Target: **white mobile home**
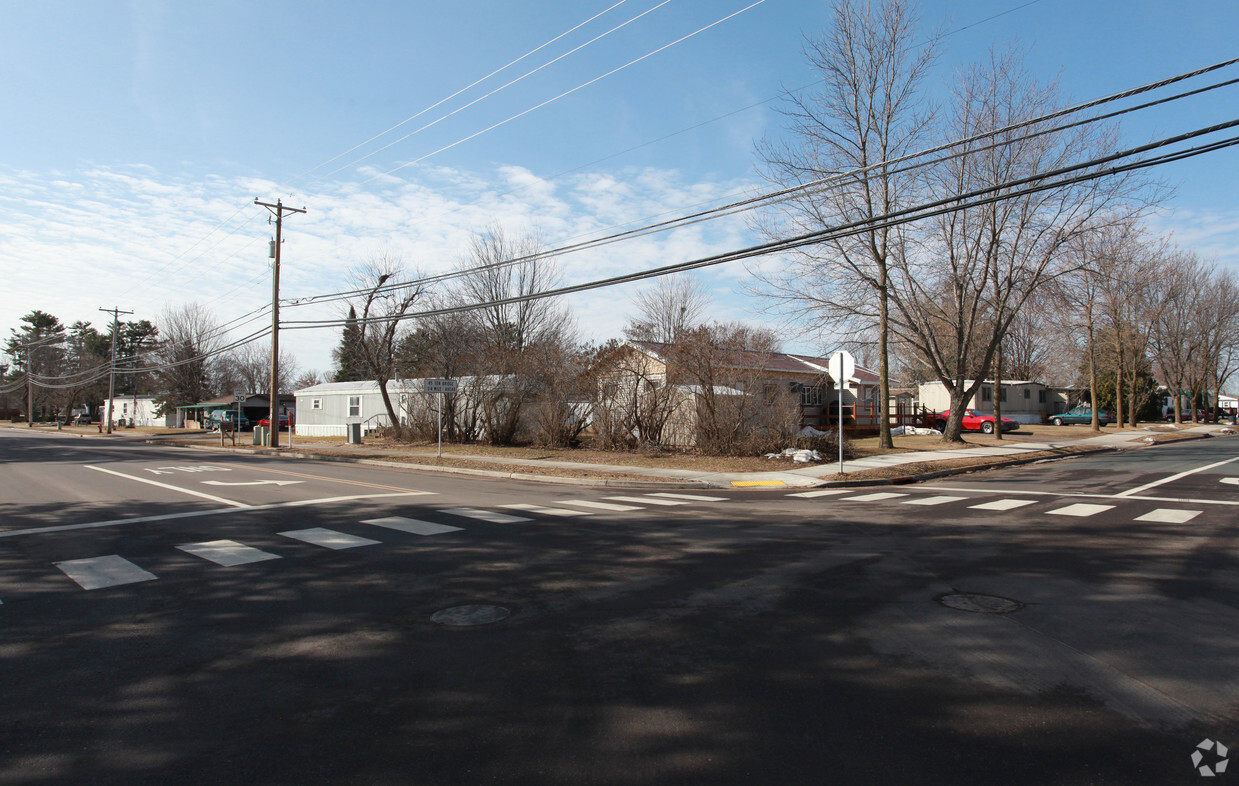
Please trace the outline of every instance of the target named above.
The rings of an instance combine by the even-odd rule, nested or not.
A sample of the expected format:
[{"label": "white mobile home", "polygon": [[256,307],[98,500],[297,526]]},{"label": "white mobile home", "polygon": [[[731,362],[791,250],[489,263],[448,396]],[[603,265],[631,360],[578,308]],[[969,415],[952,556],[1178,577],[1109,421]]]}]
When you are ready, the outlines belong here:
[{"label": "white mobile home", "polygon": [[[346,436],[348,423],[361,423],[363,434],[390,424],[377,381],[355,381],[353,382],[324,383],[296,391],[296,408],[295,433],[302,436]],[[390,380],[386,386],[394,407],[398,407],[399,395],[405,384]]]},{"label": "white mobile home", "polygon": [[[115,424],[122,425],[172,427],[177,427],[177,415],[175,410],[171,409],[163,415],[154,414],[159,406],[154,396],[128,396],[112,399],[112,419]],[[96,422],[106,424],[108,413],[108,402],[105,398],[95,417]]]},{"label": "white mobile home", "polygon": [[[1023,424],[1030,425],[1043,422],[1050,403],[1046,386],[1036,381],[1003,381],[999,392],[1002,416]],[[937,380],[919,385],[919,397],[921,405],[933,412],[942,412],[950,408],[950,396],[944,385]],[[988,413],[992,412],[996,386],[992,380],[985,380],[970,400],[964,403],[966,408]],[[965,380],[965,386],[971,386],[975,380]]]}]

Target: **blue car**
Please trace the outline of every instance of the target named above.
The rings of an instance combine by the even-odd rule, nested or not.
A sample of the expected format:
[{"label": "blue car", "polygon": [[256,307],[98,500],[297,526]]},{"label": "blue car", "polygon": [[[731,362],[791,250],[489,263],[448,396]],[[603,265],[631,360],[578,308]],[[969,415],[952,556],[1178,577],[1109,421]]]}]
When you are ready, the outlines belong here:
[{"label": "blue car", "polygon": [[[1092,408],[1087,406],[1079,406],[1067,412],[1051,417],[1050,422],[1056,426],[1076,424],[1092,424]],[[1099,425],[1112,424],[1116,422],[1114,413],[1101,410],[1097,412]]]}]

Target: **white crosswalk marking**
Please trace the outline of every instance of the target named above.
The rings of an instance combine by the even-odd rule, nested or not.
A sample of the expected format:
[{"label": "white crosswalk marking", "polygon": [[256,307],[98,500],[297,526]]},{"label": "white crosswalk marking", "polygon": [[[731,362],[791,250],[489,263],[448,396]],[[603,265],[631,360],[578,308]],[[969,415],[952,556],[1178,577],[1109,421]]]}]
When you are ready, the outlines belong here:
[{"label": "white crosswalk marking", "polygon": [[1186,523],[1199,515],[1202,511],[1197,511],[1177,509],[1157,509],[1136,518],[1135,521],[1144,521],[1160,523]]},{"label": "white crosswalk marking", "polygon": [[969,497],[944,495],[925,497],[905,501],[903,504],[927,506],[933,506],[967,499]]},{"label": "white crosswalk marking", "polygon": [[1033,504],[1034,500],[1012,499],[1001,499],[995,501],[969,506],[972,509],[984,510],[1005,511]]},{"label": "white crosswalk marking", "polygon": [[727,501],[729,498],[710,496],[662,492],[650,494],[650,496],[673,499],[680,499],[694,501],[712,502],[721,501]]},{"label": "white crosswalk marking", "polygon": [[463,528],[404,517],[386,517],[377,519],[365,520],[362,523],[417,535],[426,536],[461,530]]},{"label": "white crosswalk marking", "polygon": [[85,590],[91,590],[152,580],[159,578],[118,555],[108,555],[99,557],[73,560],[54,563],[58,568]]},{"label": "white crosswalk marking", "polygon": [[1056,515],[1078,517],[1088,517],[1109,510],[1113,509],[1114,505],[1104,505],[1079,503],[1070,505],[1062,508],[1046,511],[1050,515]]},{"label": "white crosswalk marking", "polygon": [[311,544],[335,550],[380,544],[380,541],[373,540],[347,534],[324,528],[307,528],[309,529],[280,532],[279,535]]},{"label": "white crosswalk marking", "polygon": [[852,493],[856,490],[853,488],[834,488],[830,489],[821,489],[803,492],[792,493],[785,496],[803,498],[812,498]]},{"label": "white crosswalk marking", "polygon": [[854,502],[866,502],[879,501],[897,498],[907,496],[907,493],[883,492],[879,492],[844,498],[843,501]]},{"label": "white crosswalk marking", "polygon": [[641,507],[632,505],[625,505],[593,501],[591,500],[558,500],[559,504],[572,505],[596,509],[619,512],[638,510],[642,509]]},{"label": "white crosswalk marking", "polygon": [[532,521],[529,518],[500,513],[476,508],[449,508],[442,511],[443,512],[462,517],[485,521],[491,523],[514,523]]},{"label": "white crosswalk marking", "polygon": [[222,566],[229,567],[281,558],[277,555],[247,546],[231,540],[219,540],[215,541],[176,546],[180,550]]},{"label": "white crosswalk marking", "polygon": [[508,509],[522,510],[545,515],[565,517],[575,517],[580,516],[593,515],[591,512],[574,510],[562,508],[553,508],[524,503],[513,503],[499,506]]},{"label": "white crosswalk marking", "polygon": [[615,496],[605,498],[614,501],[663,506],[672,506],[685,505],[690,504],[686,501],[680,500],[671,500],[648,496],[644,497]]}]

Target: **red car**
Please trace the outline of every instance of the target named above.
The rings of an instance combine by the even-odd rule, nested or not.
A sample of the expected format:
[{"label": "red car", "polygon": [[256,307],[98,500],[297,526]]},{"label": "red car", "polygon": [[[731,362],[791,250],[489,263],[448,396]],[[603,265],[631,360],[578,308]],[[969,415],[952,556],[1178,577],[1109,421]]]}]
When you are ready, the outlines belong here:
[{"label": "red car", "polygon": [[[969,431],[980,431],[986,434],[995,433],[995,422],[992,414],[986,414],[969,408],[964,413],[962,420],[962,430]],[[944,430],[950,414],[949,410],[936,414],[933,426],[940,431]],[[1003,432],[1016,431],[1019,427],[1019,422],[1003,417],[1001,427]]]},{"label": "red car", "polygon": [[[278,418],[280,430],[288,430],[290,427],[290,415],[282,414]],[[260,420],[256,423],[259,427],[270,428],[270,418],[268,417]],[[291,423],[295,426],[295,419]]]}]

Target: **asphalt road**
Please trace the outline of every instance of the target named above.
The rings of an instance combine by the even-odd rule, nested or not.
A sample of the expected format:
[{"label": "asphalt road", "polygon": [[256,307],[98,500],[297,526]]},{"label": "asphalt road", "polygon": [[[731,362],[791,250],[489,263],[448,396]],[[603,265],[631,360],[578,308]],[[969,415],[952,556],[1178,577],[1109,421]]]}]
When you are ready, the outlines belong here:
[{"label": "asphalt road", "polygon": [[[808,492],[626,490],[488,480],[346,464],[271,459],[8,431],[0,440],[0,783],[1188,783],[1201,778],[1190,757],[1204,739],[1239,745],[1239,546],[1239,440],[1214,439],[906,486]],[[1212,768],[1221,760],[1213,746],[1199,758]]]}]

